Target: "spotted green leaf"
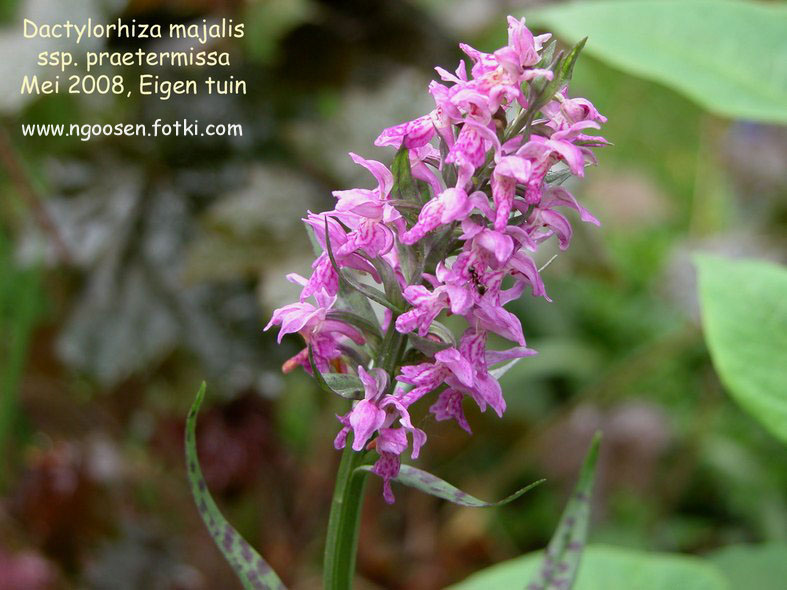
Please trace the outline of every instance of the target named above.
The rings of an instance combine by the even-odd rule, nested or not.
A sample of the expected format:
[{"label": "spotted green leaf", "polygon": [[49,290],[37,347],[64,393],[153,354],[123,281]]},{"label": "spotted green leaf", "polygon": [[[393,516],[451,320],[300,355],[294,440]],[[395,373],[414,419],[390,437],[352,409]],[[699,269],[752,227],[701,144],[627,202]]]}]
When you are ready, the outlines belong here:
[{"label": "spotted green leaf", "polygon": [[204,398],[206,386],[203,381],[188,415],[185,434],[185,447],[187,470],[193,496],[201,517],[214,541],[240,579],[245,590],[286,590],[285,586],[270,566],[243,538],[225,519],[210,494],[199,464],[196,443],[196,425],[198,413]]},{"label": "spotted green leaf", "polygon": [[590,516],[590,503],[600,442],[600,433],[595,434],[581,469],[578,482],[561,518],[557,528],[547,548],[538,571],[533,574],[527,587],[528,590],[569,590],[573,585],[579,567],[583,549],[586,543]]},{"label": "spotted green leaf", "polygon": [[[530,484],[501,500],[496,502],[489,502],[481,500],[461,490],[430,473],[408,465],[402,465],[398,475],[394,480],[402,484],[419,490],[433,496],[444,499],[461,506],[470,507],[488,507],[501,506],[512,502],[544,481],[540,480]],[[372,466],[360,466],[358,470],[371,471]]]}]

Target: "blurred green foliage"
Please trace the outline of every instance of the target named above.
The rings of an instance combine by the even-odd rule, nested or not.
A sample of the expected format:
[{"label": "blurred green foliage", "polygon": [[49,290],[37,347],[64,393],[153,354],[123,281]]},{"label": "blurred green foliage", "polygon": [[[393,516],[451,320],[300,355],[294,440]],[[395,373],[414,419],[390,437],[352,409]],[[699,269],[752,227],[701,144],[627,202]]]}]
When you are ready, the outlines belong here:
[{"label": "blurred green foliage", "polygon": [[4,229],[0,226],[0,331],[4,336],[0,345],[0,491],[5,491],[9,483],[8,476],[17,466],[14,458],[19,452],[27,433],[19,405],[19,389],[25,369],[32,335],[42,316],[45,298],[39,268],[21,268],[13,261],[12,248]]}]

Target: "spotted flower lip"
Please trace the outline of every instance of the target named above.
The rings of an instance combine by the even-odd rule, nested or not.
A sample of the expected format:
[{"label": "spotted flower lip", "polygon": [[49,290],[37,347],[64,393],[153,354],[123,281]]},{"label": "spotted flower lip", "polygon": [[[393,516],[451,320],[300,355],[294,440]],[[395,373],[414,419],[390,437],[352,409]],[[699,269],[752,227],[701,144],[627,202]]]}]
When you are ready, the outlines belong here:
[{"label": "spotted flower lip", "polygon": [[[334,190],[335,206],[329,211],[308,214],[304,219],[318,251],[308,278],[290,272],[287,279],[303,288],[298,302],[277,309],[265,329],[279,325],[278,341],[297,332],[308,345],[283,365],[286,371],[302,365],[308,372],[332,373],[352,385],[353,405],[339,420],[334,447],[378,454],[372,471],[383,479],[383,497],[393,503],[392,480],[397,476],[405,451],[415,460],[427,438],[425,432],[413,424],[409,408],[430,397],[429,413],[438,421],[452,420],[467,433],[472,432],[462,404],[467,397],[483,411],[490,407],[500,417],[507,406],[498,378],[499,364],[532,356],[520,319],[505,306],[526,294],[550,301],[538,264],[540,246],[548,240],[567,250],[573,237],[572,216],[595,226],[601,223],[556,179],[583,178],[586,167],[597,163],[592,149],[608,143],[595,133],[607,119],[587,99],[569,96],[564,63],[544,58],[549,35],[533,36],[523,19],[509,17],[507,45],[488,53],[461,43],[460,48],[468,58],[451,71],[437,66],[437,78],[427,87],[435,107],[427,113],[381,130],[373,145],[398,150],[392,166],[350,152],[353,162],[369,171],[372,187]],[[465,326],[457,336],[442,321],[453,315],[452,326]]]}]

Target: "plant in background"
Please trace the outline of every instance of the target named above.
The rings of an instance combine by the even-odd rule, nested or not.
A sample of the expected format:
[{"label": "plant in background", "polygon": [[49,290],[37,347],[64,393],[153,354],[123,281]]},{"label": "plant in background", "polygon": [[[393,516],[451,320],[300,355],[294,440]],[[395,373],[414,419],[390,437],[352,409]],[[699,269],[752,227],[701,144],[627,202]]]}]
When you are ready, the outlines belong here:
[{"label": "plant in background", "polygon": [[[472,431],[461,407],[466,397],[501,416],[507,407],[498,379],[508,366],[536,352],[527,348],[521,323],[504,305],[525,293],[549,299],[533,256],[544,241],[556,240],[561,251],[569,247],[573,230],[565,211],[573,209],[583,222],[599,223],[561,184],[571,176],[582,177],[586,166],[596,162],[591,149],[605,144],[605,139],[589,133],[606,120],[587,99],[569,97],[567,85],[584,40],[567,53],[557,51],[549,35],[533,36],[522,21],[509,16],[509,44],[489,54],[461,44],[471,61],[469,73],[464,60],[453,73],[437,67],[441,80],[428,86],[436,107],[423,117],[383,130],[374,145],[397,148],[392,167],[350,153],[352,159],[373,174],[377,187],[335,191],[336,208],[304,218],[318,252],[309,278],[290,273],[287,278],[302,287],[300,300],[276,310],[266,329],[279,325],[279,342],[286,334],[301,334],[306,347],[282,367],[287,372],[302,366],[325,390],[350,400],[348,411],[339,417],[335,447],[343,450],[330,514],[325,559],[325,588],[350,588],[353,573],[363,486],[368,471],[382,477],[385,501],[395,502],[391,482],[395,480],[466,506],[489,506],[422,470],[402,464],[403,454],[415,460],[428,436],[410,420],[410,407],[429,397],[429,410],[438,421],[453,420],[468,433]],[[191,413],[187,435],[189,468],[199,508],[212,534],[248,588],[281,588],[279,579],[223,519],[202,482],[193,442],[194,424],[203,389]],[[569,587],[579,560],[574,558],[532,587]],[[456,335],[437,318],[460,315],[465,329]],[[489,340],[512,342],[507,348],[493,349]],[[582,478],[584,500],[592,478]],[[576,551],[584,539],[572,539],[569,549]],[[565,530],[554,544],[565,549]],[[531,485],[503,501],[519,497]]]}]

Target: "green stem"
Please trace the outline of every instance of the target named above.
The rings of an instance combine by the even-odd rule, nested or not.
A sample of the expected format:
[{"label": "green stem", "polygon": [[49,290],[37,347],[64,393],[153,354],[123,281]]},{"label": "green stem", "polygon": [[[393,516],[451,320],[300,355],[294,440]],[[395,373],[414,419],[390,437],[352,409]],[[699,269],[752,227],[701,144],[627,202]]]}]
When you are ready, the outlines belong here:
[{"label": "green stem", "polygon": [[[324,590],[351,590],[354,575],[364,486],[367,473],[356,469],[364,463],[365,453],[352,450],[352,435],[348,435],[337,474],[329,519],[324,560]],[[407,337],[396,331],[395,324],[397,314],[394,313],[379,351],[376,366],[382,366],[391,376],[400,362],[406,346]]]},{"label": "green stem", "polygon": [[364,485],[366,480],[366,473],[354,471],[363,463],[364,453],[352,451],[350,435],[346,442],[337,474],[336,482],[329,519],[324,560],[324,590],[347,590],[351,588],[354,574]]}]

